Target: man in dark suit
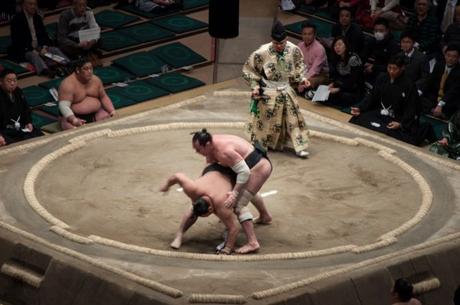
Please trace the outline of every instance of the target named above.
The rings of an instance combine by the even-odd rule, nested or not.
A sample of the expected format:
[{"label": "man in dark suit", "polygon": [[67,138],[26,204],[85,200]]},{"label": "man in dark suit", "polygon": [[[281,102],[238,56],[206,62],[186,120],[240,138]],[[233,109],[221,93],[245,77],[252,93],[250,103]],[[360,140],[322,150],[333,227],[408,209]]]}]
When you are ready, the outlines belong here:
[{"label": "man in dark suit", "polygon": [[432,73],[425,78],[423,80],[419,89],[421,93],[423,111],[426,113],[430,113],[437,117],[444,118],[448,118],[455,112],[460,109],[460,66],[459,62],[460,56],[460,50],[458,45],[452,44],[447,46],[446,50],[444,52],[444,60],[436,62]]},{"label": "man in dark suit", "polygon": [[46,56],[57,55],[63,59],[63,63],[68,62],[68,58],[57,48],[51,46],[52,43],[47,33],[42,19],[37,12],[37,0],[24,0],[22,4],[22,11],[15,15],[11,23],[11,35],[12,45],[9,51],[9,56],[13,59],[20,61],[26,60],[32,63],[36,70],[37,74],[47,74],[49,71],[49,65],[54,62]]},{"label": "man in dark suit", "polygon": [[425,74],[428,73],[428,67],[427,58],[425,54],[415,48],[414,49],[415,39],[413,33],[407,31],[400,34],[400,40],[401,52],[399,55],[405,56],[406,60],[405,74],[409,79],[415,83],[419,90],[420,81]]},{"label": "man in dark suit", "polygon": [[331,33],[332,37],[344,36],[347,40],[351,48],[351,51],[357,53],[361,58],[363,54],[364,36],[361,27],[357,24],[352,21],[352,13],[349,7],[342,7],[339,11],[339,22],[332,28]]}]

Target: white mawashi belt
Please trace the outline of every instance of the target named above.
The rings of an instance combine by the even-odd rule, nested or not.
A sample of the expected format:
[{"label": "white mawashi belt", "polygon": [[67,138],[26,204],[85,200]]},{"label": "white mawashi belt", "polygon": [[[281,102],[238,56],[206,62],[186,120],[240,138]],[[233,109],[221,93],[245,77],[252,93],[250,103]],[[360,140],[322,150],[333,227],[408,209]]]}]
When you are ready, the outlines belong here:
[{"label": "white mawashi belt", "polygon": [[279,91],[283,91],[287,89],[290,86],[288,82],[278,82],[274,81],[264,80],[264,82],[267,88],[269,89],[273,89]]}]

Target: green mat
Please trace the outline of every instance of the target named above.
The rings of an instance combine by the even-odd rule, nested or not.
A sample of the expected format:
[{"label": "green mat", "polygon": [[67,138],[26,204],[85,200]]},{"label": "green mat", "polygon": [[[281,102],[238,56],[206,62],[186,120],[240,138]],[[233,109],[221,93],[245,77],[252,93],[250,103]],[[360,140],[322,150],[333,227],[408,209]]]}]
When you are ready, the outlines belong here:
[{"label": "green mat", "polygon": [[45,27],[49,37],[53,41],[57,39],[57,23],[55,22],[56,23],[47,24]]},{"label": "green mat", "polygon": [[178,34],[192,31],[200,29],[207,28],[208,24],[204,22],[191,18],[187,16],[179,15],[171,16],[151,21],[154,24],[171,31]]},{"label": "green mat", "polygon": [[4,68],[13,70],[17,75],[22,74],[30,72],[31,71],[29,71],[23,67],[15,63],[8,60],[0,59],[0,71],[4,69]]},{"label": "green mat", "polygon": [[147,79],[146,81],[155,86],[163,89],[171,93],[175,93],[205,85],[203,82],[194,78],[183,75],[179,73],[167,73],[169,74],[164,74],[158,77],[154,78]]},{"label": "green mat", "polygon": [[45,88],[45,89],[49,89],[53,88],[58,89],[60,85],[61,81],[62,83],[63,78],[56,78],[58,79],[54,79],[40,83],[39,82],[39,86]]},{"label": "green mat", "polygon": [[138,41],[133,39],[129,36],[125,35],[118,31],[109,31],[111,32],[107,32],[101,33],[101,36],[99,48],[105,51],[111,51],[126,48],[135,45],[139,44],[139,42]]},{"label": "green mat", "polygon": [[157,98],[169,94],[168,92],[162,89],[149,84],[147,81],[139,80],[128,84],[130,85],[123,87],[115,87],[111,88],[110,92],[113,93],[118,94],[132,100],[136,102],[141,102],[152,99]]},{"label": "green mat", "polygon": [[48,90],[38,86],[31,86],[22,89],[26,99],[27,103],[30,107],[35,107],[49,102],[54,100]]},{"label": "green mat", "polygon": [[422,115],[420,118],[420,122],[423,123],[425,122],[430,124],[433,128],[437,138],[440,139],[442,136],[442,132],[444,128],[447,128],[447,122],[442,121],[425,115]]},{"label": "green mat", "polygon": [[175,37],[175,34],[162,28],[152,24],[148,22],[139,24],[121,29],[117,31],[141,43],[156,41],[162,39]]},{"label": "green mat", "polygon": [[200,7],[204,7],[209,5],[209,0],[182,0],[183,8],[183,10],[188,10],[195,9]]},{"label": "green mat", "polygon": [[147,75],[159,73],[162,71],[162,67],[165,66],[165,63],[157,57],[152,55],[147,52],[140,52],[133,54],[114,60],[114,64],[122,68],[139,77],[147,76]]},{"label": "green mat", "polygon": [[104,85],[113,84],[111,83],[120,82],[124,82],[135,78],[135,76],[130,73],[120,69],[114,66],[106,66],[108,67],[103,67],[95,68],[94,70],[94,74],[100,78]]},{"label": "green mat", "polygon": [[178,68],[192,65],[206,61],[206,59],[181,43],[177,42],[161,46],[150,51],[148,53],[155,55],[169,65],[175,68]]},{"label": "green mat", "polygon": [[327,8],[317,8],[313,6],[303,4],[298,7],[297,11],[303,13],[307,13],[305,14],[321,17],[333,21],[334,19],[329,11],[329,9]]},{"label": "green mat", "polygon": [[104,10],[94,15],[96,16],[95,17],[96,21],[100,27],[111,28],[117,28],[133,22],[139,20],[139,17],[134,16],[120,12],[115,11],[111,10]]},{"label": "green mat", "polygon": [[118,109],[132,105],[137,103],[137,102],[131,99],[124,96],[119,93],[121,88],[115,87],[106,90],[107,95],[109,96],[115,109]]},{"label": "green mat", "polygon": [[38,109],[42,111],[55,117],[57,117],[61,116],[59,108],[57,104],[56,103],[52,103],[55,105],[42,105],[37,108]]},{"label": "green mat", "polygon": [[38,114],[34,112],[32,112],[31,116],[33,125],[39,128],[40,128],[45,125],[56,122],[57,120],[49,117]]},{"label": "green mat", "polygon": [[3,36],[1,37],[0,38],[0,54],[7,54],[7,50],[8,48],[11,44],[11,37],[9,36]]},{"label": "green mat", "polygon": [[[331,36],[331,32],[333,25],[332,23],[321,20],[314,18],[309,18],[308,21],[316,25],[317,29],[317,37],[326,38],[332,37]],[[303,21],[298,22],[286,25],[287,30],[296,34],[301,35],[302,30],[301,26]]]},{"label": "green mat", "polygon": [[157,18],[157,17],[166,15],[171,13],[175,11],[174,10],[165,12],[161,14],[155,13],[145,12],[138,9],[132,5],[127,4],[129,5],[122,5],[117,7],[117,9],[137,15],[148,19]]}]

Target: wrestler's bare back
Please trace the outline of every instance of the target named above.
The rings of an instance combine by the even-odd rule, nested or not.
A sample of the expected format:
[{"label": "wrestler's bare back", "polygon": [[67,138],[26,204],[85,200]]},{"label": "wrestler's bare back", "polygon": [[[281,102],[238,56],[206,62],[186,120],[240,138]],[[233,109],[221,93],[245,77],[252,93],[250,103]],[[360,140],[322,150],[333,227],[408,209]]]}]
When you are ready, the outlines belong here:
[{"label": "wrestler's bare back", "polygon": [[199,197],[205,195],[212,199],[215,205],[223,205],[227,197],[227,193],[231,191],[233,188],[229,179],[220,173],[215,171],[211,171],[202,176],[195,180],[197,191],[196,189],[197,197],[195,200]]},{"label": "wrestler's bare back", "polygon": [[238,156],[243,159],[249,155],[254,149],[253,145],[243,139],[239,137],[234,135],[229,135],[217,134],[213,136],[212,143],[215,148],[214,150],[214,156],[215,160],[225,166],[231,167],[240,160],[235,160],[235,157],[229,152],[233,151],[236,152]]}]

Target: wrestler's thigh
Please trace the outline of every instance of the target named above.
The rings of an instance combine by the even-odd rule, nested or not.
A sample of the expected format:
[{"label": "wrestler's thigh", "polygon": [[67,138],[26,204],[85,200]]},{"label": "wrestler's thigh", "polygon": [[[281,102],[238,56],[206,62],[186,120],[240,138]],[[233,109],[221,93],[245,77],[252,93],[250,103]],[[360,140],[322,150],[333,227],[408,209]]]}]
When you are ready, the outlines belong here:
[{"label": "wrestler's thigh", "polygon": [[269,161],[265,159],[262,159],[258,164],[251,169],[251,173],[247,186],[246,185],[247,190],[254,194],[256,194],[261,188],[265,182],[266,182],[270,175],[272,170],[271,165]]}]

